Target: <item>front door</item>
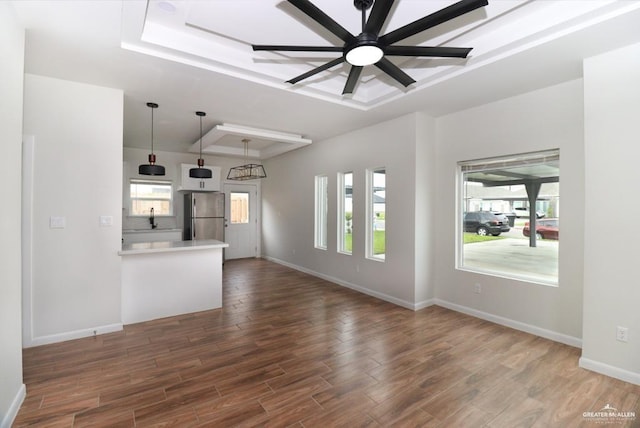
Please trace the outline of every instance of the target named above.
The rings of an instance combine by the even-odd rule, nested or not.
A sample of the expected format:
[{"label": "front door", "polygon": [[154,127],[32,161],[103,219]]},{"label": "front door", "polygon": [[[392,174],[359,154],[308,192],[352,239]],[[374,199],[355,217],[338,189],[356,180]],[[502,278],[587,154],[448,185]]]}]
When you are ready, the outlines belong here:
[{"label": "front door", "polygon": [[225,202],[225,216],[226,220],[225,241],[230,245],[225,251],[225,259],[230,259],[254,257],[258,256],[257,245],[258,216],[257,203],[257,186],[254,184],[224,184]]}]

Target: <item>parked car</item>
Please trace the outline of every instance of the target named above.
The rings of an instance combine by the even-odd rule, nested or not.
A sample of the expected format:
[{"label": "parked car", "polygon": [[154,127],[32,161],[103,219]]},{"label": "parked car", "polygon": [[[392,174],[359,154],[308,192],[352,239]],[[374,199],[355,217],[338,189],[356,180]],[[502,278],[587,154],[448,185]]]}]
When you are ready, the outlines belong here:
[{"label": "parked car", "polygon": [[[519,208],[514,208],[514,212],[515,212],[517,218],[525,217],[528,218],[530,217],[530,212],[528,208],[518,207]],[[541,211],[537,211],[536,214],[536,218],[541,218],[545,217],[545,213]]]},{"label": "parked car", "polygon": [[503,232],[507,232],[511,229],[507,220],[504,221],[489,211],[478,211],[474,212],[469,212],[465,214],[464,221],[464,228],[465,232],[473,232],[483,236],[489,235],[498,236]]},{"label": "parked car", "polygon": [[[536,221],[536,235],[538,239],[552,239],[559,240],[559,223],[558,219],[552,218],[547,219],[541,219]],[[530,223],[527,221],[523,229],[523,235],[529,237],[530,235]]]},{"label": "parked car", "polygon": [[495,215],[497,217],[502,221],[507,223],[508,225],[508,219],[507,215],[501,212],[497,212],[493,211],[491,213]]}]

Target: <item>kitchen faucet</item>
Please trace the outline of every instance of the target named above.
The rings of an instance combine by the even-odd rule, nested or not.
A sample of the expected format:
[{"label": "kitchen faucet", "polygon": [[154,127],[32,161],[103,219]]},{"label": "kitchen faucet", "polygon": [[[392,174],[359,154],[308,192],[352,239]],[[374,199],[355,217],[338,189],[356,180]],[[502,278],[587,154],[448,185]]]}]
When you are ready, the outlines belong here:
[{"label": "kitchen faucet", "polygon": [[157,226],[154,221],[155,218],[154,213],[154,209],[155,208],[151,207],[150,212],[149,222],[150,222],[152,229],[155,229]]}]

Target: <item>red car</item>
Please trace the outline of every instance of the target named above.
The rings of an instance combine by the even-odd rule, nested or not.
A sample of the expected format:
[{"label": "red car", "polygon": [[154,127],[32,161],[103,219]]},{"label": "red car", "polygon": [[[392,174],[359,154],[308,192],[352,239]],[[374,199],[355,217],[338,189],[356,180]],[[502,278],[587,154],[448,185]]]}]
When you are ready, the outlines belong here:
[{"label": "red car", "polygon": [[[536,235],[538,239],[552,239],[559,240],[559,219],[540,219],[536,221]],[[523,235],[529,237],[530,235],[530,223],[527,221],[523,229]]]}]

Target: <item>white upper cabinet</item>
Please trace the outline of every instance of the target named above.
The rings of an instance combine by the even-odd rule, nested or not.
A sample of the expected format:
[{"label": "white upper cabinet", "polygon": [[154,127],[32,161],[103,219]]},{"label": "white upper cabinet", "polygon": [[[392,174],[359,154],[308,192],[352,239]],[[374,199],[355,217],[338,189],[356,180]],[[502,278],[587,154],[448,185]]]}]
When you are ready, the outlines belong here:
[{"label": "white upper cabinet", "polygon": [[183,191],[221,191],[221,184],[220,175],[221,171],[220,167],[211,166],[205,165],[205,168],[212,170],[212,178],[206,179],[191,178],[189,175],[189,170],[198,166],[194,164],[181,164],[181,184],[178,190]]}]

